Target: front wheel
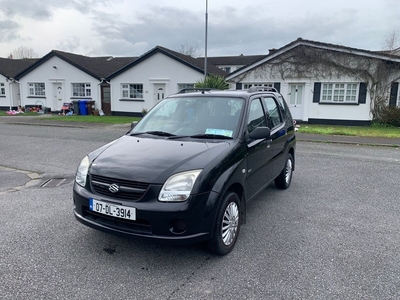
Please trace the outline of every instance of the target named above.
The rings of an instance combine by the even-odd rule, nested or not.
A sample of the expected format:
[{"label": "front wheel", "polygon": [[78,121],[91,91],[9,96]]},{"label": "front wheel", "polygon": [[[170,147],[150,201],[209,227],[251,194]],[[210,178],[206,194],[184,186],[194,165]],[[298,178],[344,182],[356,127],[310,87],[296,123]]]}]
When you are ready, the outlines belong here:
[{"label": "front wheel", "polygon": [[286,162],[284,168],[275,180],[275,185],[280,189],[286,189],[290,186],[292,178],[294,162],[293,160],[293,156],[289,153],[288,153],[286,158]]},{"label": "front wheel", "polygon": [[240,201],[239,197],[236,193],[232,192],[228,192],[225,196],[219,209],[217,216],[216,223],[214,226],[213,238],[209,242],[211,250],[216,254],[221,255],[226,255],[233,249],[238,237],[240,229]]}]

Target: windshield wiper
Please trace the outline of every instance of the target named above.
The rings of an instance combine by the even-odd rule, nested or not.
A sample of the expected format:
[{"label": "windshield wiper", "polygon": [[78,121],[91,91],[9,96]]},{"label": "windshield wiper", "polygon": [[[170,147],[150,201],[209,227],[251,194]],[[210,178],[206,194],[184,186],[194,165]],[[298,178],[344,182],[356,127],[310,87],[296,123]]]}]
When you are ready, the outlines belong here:
[{"label": "windshield wiper", "polygon": [[232,139],[232,137],[224,136],[226,135],[214,134],[198,134],[190,136],[190,138],[198,138],[215,139]]},{"label": "windshield wiper", "polygon": [[170,137],[175,136],[174,134],[162,131],[147,131],[145,132],[135,132],[130,134],[130,136],[133,136],[145,134],[149,134],[153,135],[162,136]]},{"label": "windshield wiper", "polygon": [[150,134],[160,136],[168,136],[166,137],[176,136],[173,134],[168,132],[160,131],[147,131],[143,133],[148,134]]}]

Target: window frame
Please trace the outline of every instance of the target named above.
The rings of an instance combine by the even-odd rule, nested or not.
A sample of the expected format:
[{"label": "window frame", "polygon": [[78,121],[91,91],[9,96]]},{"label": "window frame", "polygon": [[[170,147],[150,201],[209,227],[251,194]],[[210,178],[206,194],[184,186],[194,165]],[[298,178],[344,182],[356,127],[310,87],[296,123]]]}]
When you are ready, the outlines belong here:
[{"label": "window frame", "polygon": [[[91,83],[89,82],[73,82],[75,83],[71,83],[71,89],[72,97],[75,98],[77,97],[82,98],[88,98],[92,97],[91,92]],[[76,91],[75,88],[82,88],[82,87],[78,87],[75,85],[83,85],[83,93],[82,94],[80,90]]]},{"label": "window frame", "polygon": [[[321,89],[319,103],[324,104],[359,104],[359,96],[360,84],[357,82],[321,82]],[[349,97],[354,98],[349,100],[348,99]]]},{"label": "window frame", "polygon": [[180,83],[176,84],[178,85],[178,91],[181,91],[183,89],[193,89],[195,85],[195,83]]},{"label": "window frame", "polygon": [[243,90],[247,90],[251,87],[255,86],[260,87],[274,87],[274,83],[272,82],[267,82],[265,83],[243,83],[242,88]]},{"label": "window frame", "polygon": [[[43,82],[29,82],[27,83],[28,91],[28,96],[31,97],[45,97],[46,95],[45,83]],[[42,85],[43,86],[38,86],[38,85]],[[38,89],[40,88],[41,90]],[[31,93],[32,92],[34,93]]]},{"label": "window frame", "polygon": [[5,90],[5,84],[4,82],[0,82],[0,96],[4,96],[6,95]]},{"label": "window frame", "polygon": [[[121,83],[120,89],[121,93],[121,99],[136,100],[143,100],[143,83]],[[136,94],[131,95],[131,89],[137,90],[136,91],[138,96],[142,96],[140,97],[132,97]]]}]

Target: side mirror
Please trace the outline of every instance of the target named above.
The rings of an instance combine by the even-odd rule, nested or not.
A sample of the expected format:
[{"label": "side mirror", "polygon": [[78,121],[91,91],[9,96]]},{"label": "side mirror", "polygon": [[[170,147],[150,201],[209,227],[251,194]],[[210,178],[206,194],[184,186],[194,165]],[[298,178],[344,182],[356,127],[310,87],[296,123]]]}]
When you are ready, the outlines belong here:
[{"label": "side mirror", "polygon": [[253,140],[268,138],[270,137],[271,132],[269,128],[267,127],[257,127],[250,133],[249,133],[248,137]]},{"label": "side mirror", "polygon": [[138,121],[133,121],[131,124],[131,131],[138,123]]}]

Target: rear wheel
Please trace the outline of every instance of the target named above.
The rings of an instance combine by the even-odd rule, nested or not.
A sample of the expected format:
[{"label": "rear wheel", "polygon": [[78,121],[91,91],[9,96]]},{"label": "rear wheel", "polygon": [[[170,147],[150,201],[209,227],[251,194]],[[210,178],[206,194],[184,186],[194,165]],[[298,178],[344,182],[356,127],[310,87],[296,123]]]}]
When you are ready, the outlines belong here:
[{"label": "rear wheel", "polygon": [[240,229],[240,201],[239,197],[236,193],[232,192],[228,192],[225,196],[217,214],[217,219],[214,228],[213,238],[209,241],[211,250],[216,254],[221,255],[226,255],[233,249],[238,237]]},{"label": "rear wheel", "polygon": [[284,167],[282,171],[279,175],[275,180],[275,185],[280,189],[286,189],[290,186],[292,178],[293,169],[294,163],[292,155],[288,152],[286,159],[285,167]]}]

